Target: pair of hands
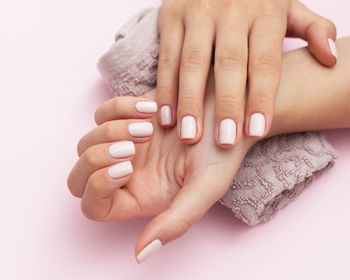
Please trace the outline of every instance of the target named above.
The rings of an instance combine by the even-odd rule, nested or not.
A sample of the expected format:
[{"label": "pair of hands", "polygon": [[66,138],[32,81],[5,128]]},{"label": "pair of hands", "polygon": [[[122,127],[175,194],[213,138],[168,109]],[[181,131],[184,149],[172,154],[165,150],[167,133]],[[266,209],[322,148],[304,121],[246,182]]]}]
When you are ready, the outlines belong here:
[{"label": "pair of hands", "polygon": [[214,101],[213,79],[210,80],[205,105],[205,120],[206,126],[203,131],[203,139],[196,145],[187,145],[177,140],[176,129],[165,129],[158,125],[156,114],[155,89],[141,97],[117,97],[105,103],[96,111],[95,118],[98,126],[84,136],[78,144],[79,159],[68,177],[68,187],[73,195],[80,198],[82,211],[88,218],[99,221],[106,221],[155,216],[146,227],[136,243],[135,253],[137,261],[142,262],[163,245],[181,236],[218,200],[225,194],[250,147],[254,144],[254,140],[244,139],[233,149],[224,150],[215,145],[214,134]]},{"label": "pair of hands", "polygon": [[[227,190],[250,147],[259,139],[267,135],[271,125],[274,98],[278,88],[281,63],[283,37],[287,31],[287,35],[300,37],[308,41],[311,53],[324,65],[331,66],[336,63],[336,51],[329,39],[335,39],[335,29],[332,23],[314,14],[296,1],[279,0],[231,1],[200,0],[190,1],[176,1],[168,0],[162,5],[160,21],[161,44],[158,77],[157,94],[153,91],[146,94],[142,98],[128,97],[117,97],[103,104],[96,112],[97,127],[83,137],[78,146],[79,159],[69,175],[68,186],[73,195],[81,198],[82,211],[89,218],[102,221],[154,216],[141,235],[136,245],[135,252],[138,262],[142,262],[164,244],[179,237],[211,207]],[[214,37],[215,41],[215,85],[212,74],[206,88]],[[252,123],[251,115],[255,113],[260,113],[264,120],[257,118]],[[245,106],[245,91],[248,76],[248,103]],[[182,121],[176,130],[174,127],[177,119]],[[220,149],[234,146],[234,149],[226,150]],[[198,145],[185,145],[198,142],[202,138]],[[183,140],[177,142],[176,135]]]},{"label": "pair of hands", "polygon": [[160,12],[159,26],[160,36],[160,50],[157,89],[157,102],[159,106],[159,123],[164,127],[173,127],[177,123],[177,137],[186,144],[198,143],[203,134],[203,102],[208,73],[213,57],[216,87],[215,121],[214,130],[217,145],[223,148],[230,148],[240,141],[243,134],[248,137],[260,138],[267,135],[271,127],[275,98],[279,87],[283,42],[285,36],[302,38],[308,42],[309,50],[320,63],[329,67],[335,65],[337,54],[335,45],[336,29],[332,22],[315,14],[298,1],[294,0],[184,0],[164,0]]}]

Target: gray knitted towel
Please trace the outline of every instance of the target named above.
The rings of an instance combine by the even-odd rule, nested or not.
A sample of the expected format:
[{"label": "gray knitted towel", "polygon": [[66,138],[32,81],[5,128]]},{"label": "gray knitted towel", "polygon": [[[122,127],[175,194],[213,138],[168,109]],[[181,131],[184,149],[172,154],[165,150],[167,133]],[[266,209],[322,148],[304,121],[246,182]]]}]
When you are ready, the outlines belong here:
[{"label": "gray knitted towel", "polygon": [[[269,219],[279,210],[300,194],[311,182],[314,177],[333,165],[336,156],[336,152],[321,134],[309,132],[278,136],[257,143],[247,155],[239,171],[229,189],[220,202],[227,207],[232,209],[234,215],[249,225],[254,225]],[[116,35],[112,48],[99,60],[98,67],[107,83],[115,95],[141,95],[155,87],[156,83],[157,62],[159,49],[159,36],[157,27],[158,15],[158,8],[151,8],[140,12],[125,24]]]}]

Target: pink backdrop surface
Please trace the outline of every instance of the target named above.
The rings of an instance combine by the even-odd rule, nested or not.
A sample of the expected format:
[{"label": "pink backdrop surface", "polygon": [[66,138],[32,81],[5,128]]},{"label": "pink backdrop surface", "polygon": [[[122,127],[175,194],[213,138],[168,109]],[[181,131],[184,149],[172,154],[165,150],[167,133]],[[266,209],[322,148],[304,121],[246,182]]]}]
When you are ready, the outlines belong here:
[{"label": "pink backdrop surface", "polygon": [[[350,171],[350,130],[327,132],[328,137],[339,152],[339,159],[334,167],[319,179],[294,202],[269,223],[250,228],[237,221],[227,209],[217,204],[182,238],[164,247],[157,256],[141,265],[136,264],[133,254],[134,244],[146,221],[140,220],[111,223],[98,223],[87,220],[80,212],[79,200],[71,196],[66,186],[66,177],[76,158],[75,147],[79,138],[94,126],[93,115],[95,108],[110,96],[95,67],[96,60],[111,44],[115,31],[133,14],[141,8],[159,3],[151,0],[118,1],[112,0],[90,1],[0,0],[0,71],[1,121],[0,156],[1,188],[0,279],[86,279],[218,279],[350,279],[350,220],[347,216],[350,212]],[[307,4],[320,13],[334,20],[338,26],[339,36],[350,34],[349,15],[350,3],[346,0],[308,0]],[[299,43],[288,43],[287,48],[301,44]]]}]

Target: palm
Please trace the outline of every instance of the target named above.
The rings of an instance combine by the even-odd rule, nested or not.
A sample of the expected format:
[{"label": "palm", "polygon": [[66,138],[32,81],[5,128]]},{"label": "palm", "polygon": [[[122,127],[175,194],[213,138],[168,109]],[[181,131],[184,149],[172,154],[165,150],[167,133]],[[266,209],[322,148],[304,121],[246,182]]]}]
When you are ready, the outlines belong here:
[{"label": "palm", "polygon": [[[185,183],[186,178],[197,176],[201,180],[212,182],[212,187],[217,191],[212,195],[216,195],[218,199],[222,196],[233,178],[236,170],[239,168],[244,155],[240,146],[230,150],[223,150],[217,147],[214,141],[214,103],[211,98],[207,98],[206,103],[206,124],[202,140],[198,144],[192,145],[186,145],[178,141],[176,134],[176,128],[165,130],[159,126],[156,118],[151,119],[155,130],[151,142],[136,145],[136,153],[133,161],[134,167],[133,175],[129,182],[120,190],[115,193],[111,210],[116,213],[109,213],[113,216],[122,212],[126,212],[125,217],[133,217],[152,216],[158,214],[168,208],[175,197]],[[130,201],[125,206],[125,200],[117,199],[121,192],[126,192]],[[154,90],[146,97],[154,99]],[[201,186],[199,184],[198,192]]]},{"label": "palm", "polygon": [[[134,217],[149,216],[157,214],[168,208],[171,202],[181,187],[175,180],[175,173],[170,171],[170,165],[174,164],[175,159],[179,154],[184,152],[184,146],[177,140],[175,129],[165,131],[157,123],[155,117],[152,121],[154,128],[154,133],[151,141],[143,144],[136,144],[136,152],[133,161],[134,172],[130,180],[122,189],[115,192],[112,206],[110,215],[115,216],[119,216],[122,208],[127,211],[126,217]],[[125,192],[129,196],[128,203],[120,199],[120,194],[125,196]]]}]

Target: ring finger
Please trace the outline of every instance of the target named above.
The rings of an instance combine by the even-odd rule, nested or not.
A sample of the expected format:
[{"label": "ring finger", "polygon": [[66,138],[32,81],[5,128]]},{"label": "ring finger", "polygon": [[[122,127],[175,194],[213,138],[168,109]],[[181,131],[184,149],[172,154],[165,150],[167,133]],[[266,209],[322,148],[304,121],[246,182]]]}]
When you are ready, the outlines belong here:
[{"label": "ring finger", "polygon": [[79,159],[73,168],[68,177],[68,181],[67,183],[70,190],[73,195],[78,197],[82,197],[85,189],[86,184],[90,175],[96,171],[102,168],[107,167],[119,163],[123,161],[130,161],[133,157],[135,153],[135,146],[133,142],[129,141],[119,141],[112,143],[106,143],[95,145],[87,149]]},{"label": "ring finger", "polygon": [[211,60],[214,36],[214,25],[209,16],[202,16],[198,14],[188,16],[185,20],[185,36],[181,59],[179,85],[178,118],[178,134],[179,138],[186,143],[192,144],[198,142],[202,135],[203,103],[206,84]]}]

